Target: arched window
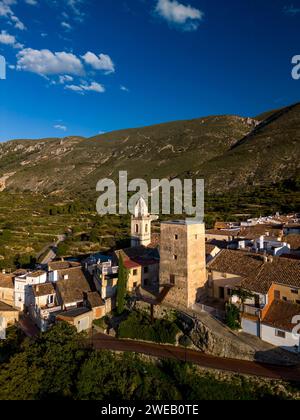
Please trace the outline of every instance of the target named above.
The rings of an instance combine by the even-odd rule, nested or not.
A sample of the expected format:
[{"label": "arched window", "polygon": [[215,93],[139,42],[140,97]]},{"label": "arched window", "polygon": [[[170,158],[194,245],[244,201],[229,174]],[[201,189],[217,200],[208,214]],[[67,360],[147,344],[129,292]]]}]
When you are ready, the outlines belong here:
[{"label": "arched window", "polygon": [[148,224],[146,224],[145,227],[145,232],[148,233]]},{"label": "arched window", "polygon": [[135,233],[139,233],[139,227],[137,223],[135,226]]}]

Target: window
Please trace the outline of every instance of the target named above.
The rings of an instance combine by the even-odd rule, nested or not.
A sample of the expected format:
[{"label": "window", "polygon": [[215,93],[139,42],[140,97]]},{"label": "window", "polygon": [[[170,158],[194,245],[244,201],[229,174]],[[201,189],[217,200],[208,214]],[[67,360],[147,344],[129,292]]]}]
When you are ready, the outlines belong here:
[{"label": "window", "polygon": [[195,235],[195,240],[198,240],[198,235]]},{"label": "window", "polygon": [[145,232],[148,233],[148,224],[146,224],[145,227]]},{"label": "window", "polygon": [[291,292],[293,294],[297,294],[298,296],[298,292],[299,293],[297,289],[292,289]]},{"label": "window", "polygon": [[276,300],[280,300],[281,296],[281,294],[279,290],[275,290],[274,293],[274,299]]},{"label": "window", "polygon": [[138,285],[138,283],[136,282],[133,283],[133,288],[136,289]]},{"label": "window", "polygon": [[178,256],[177,255],[173,255],[173,258],[176,262],[178,260]]},{"label": "window", "polygon": [[51,295],[49,296],[48,297],[48,304],[53,304],[54,302],[54,297],[55,296]]},{"label": "window", "polygon": [[148,267],[144,267],[144,274],[147,274],[149,271],[149,267],[147,266]]},{"label": "window", "polygon": [[138,270],[136,269],[133,270],[133,275],[136,276],[137,276],[138,272]]},{"label": "window", "polygon": [[280,330],[276,330],[275,333],[276,337],[282,338],[284,339],[286,338],[286,334],[285,332]]},{"label": "window", "polygon": [[139,233],[139,227],[137,223],[135,226],[135,233]]},{"label": "window", "polygon": [[285,302],[287,302],[288,301],[287,297],[284,297],[281,299]]},{"label": "window", "polygon": [[178,240],[179,236],[178,238],[178,234],[175,234],[174,239],[177,240]]},{"label": "window", "polygon": [[170,283],[171,285],[175,285],[175,275],[170,275]]}]

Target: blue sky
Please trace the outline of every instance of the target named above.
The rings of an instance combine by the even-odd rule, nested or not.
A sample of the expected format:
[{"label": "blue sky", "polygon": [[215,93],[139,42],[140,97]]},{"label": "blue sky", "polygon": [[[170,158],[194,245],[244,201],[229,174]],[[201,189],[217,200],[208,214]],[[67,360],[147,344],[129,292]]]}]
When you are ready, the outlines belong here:
[{"label": "blue sky", "polygon": [[7,80],[0,80],[0,141],[18,138],[58,137],[72,135],[90,136],[122,128],[142,126],[179,119],[187,119],[214,114],[234,114],[254,116],[269,109],[277,108],[299,101],[300,81],[291,79],[292,57],[300,54],[300,1],[258,0],[111,0],[0,0],[0,54],[7,60]]}]

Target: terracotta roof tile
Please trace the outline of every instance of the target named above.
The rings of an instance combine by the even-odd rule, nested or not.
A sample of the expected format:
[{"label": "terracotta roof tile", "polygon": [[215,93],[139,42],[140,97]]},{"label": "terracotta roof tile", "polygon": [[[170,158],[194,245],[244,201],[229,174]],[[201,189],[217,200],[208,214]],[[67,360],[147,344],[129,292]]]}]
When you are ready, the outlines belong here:
[{"label": "terracotta roof tile", "polygon": [[[75,302],[79,302],[83,301],[83,294],[91,291],[88,281],[85,276],[83,271],[80,267],[76,268],[63,270],[58,271],[59,276],[59,280],[57,283],[57,289],[62,299],[64,304],[67,304]],[[68,276],[68,278],[65,277]]]},{"label": "terracotta roof tile", "polygon": [[291,245],[291,249],[294,250],[300,250],[300,235],[294,234],[293,234],[286,236],[284,239],[284,241]]},{"label": "terracotta roof tile", "polygon": [[208,268],[214,271],[231,274],[243,277],[248,277],[259,273],[264,261],[262,256],[251,253],[240,251],[227,250],[223,249],[211,262],[208,263]]},{"label": "terracotta roof tile", "polygon": [[282,301],[274,301],[271,306],[262,322],[264,324],[280,329],[287,331],[292,331],[295,326],[292,322],[293,318],[300,315],[300,305],[295,304]]},{"label": "terracotta roof tile", "polygon": [[81,264],[76,262],[66,261],[56,261],[48,264],[48,267],[50,271],[53,271],[65,269],[79,267],[81,267]]},{"label": "terracotta roof tile", "polygon": [[53,284],[51,283],[47,283],[43,284],[35,285],[33,287],[33,292],[35,297],[47,296],[48,295],[53,295],[55,294],[55,290]]},{"label": "terracotta roof tile", "polygon": [[14,289],[14,275],[10,274],[6,274],[0,273],[0,288]]}]

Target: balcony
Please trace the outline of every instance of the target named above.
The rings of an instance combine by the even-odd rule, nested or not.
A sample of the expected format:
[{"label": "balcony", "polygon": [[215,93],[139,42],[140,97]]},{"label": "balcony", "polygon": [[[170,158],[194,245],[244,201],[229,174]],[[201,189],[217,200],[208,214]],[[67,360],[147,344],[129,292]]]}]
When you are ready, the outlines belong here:
[{"label": "balcony", "polygon": [[241,307],[241,312],[243,312],[245,314],[253,316],[259,318],[261,317],[261,309],[254,306],[246,305],[243,306],[245,307]]}]

